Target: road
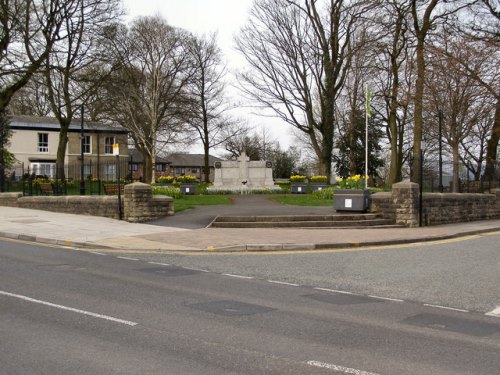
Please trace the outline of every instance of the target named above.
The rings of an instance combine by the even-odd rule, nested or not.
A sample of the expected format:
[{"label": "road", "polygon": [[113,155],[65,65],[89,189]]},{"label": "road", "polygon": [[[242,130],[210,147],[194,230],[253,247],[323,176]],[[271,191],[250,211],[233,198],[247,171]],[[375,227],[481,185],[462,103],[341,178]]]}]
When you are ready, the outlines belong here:
[{"label": "road", "polygon": [[[365,374],[494,374],[500,367],[500,317],[486,316],[481,309],[465,312],[427,306],[422,299],[405,300],[387,299],[395,291],[403,291],[407,286],[389,287],[384,295],[382,276],[387,278],[386,284],[390,286],[395,275],[379,274],[374,270],[364,276],[363,270],[379,268],[383,258],[397,262],[418,258],[411,277],[427,262],[436,262],[437,258],[426,259],[430,247],[444,259],[449,251],[463,260],[450,262],[454,274],[469,253],[461,248],[476,249],[474,270],[488,274],[498,260],[498,251],[486,250],[500,238],[493,236],[482,236],[462,242],[428,245],[421,247],[312,254],[218,255],[198,256],[94,253],[0,241],[0,365],[2,374]],[[476,305],[487,309],[500,301],[492,302],[498,292],[487,285],[485,294],[477,298]],[[314,266],[319,274],[328,265],[335,271],[315,279]],[[327,290],[327,280],[334,286],[352,287],[352,290]],[[440,278],[427,280],[429,289]],[[378,298],[368,296],[372,291],[379,293]],[[455,279],[458,290],[463,281]],[[336,274],[338,269],[345,269],[342,275]],[[476,300],[467,297],[466,304]],[[488,263],[482,257],[492,257]],[[394,270],[393,263],[385,266]]]}]

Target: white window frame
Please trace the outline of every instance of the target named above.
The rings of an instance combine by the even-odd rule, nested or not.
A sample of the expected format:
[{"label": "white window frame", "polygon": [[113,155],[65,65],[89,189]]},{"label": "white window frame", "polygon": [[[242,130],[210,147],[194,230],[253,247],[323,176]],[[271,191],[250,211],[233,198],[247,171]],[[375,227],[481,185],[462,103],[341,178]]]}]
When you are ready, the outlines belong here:
[{"label": "white window frame", "polygon": [[46,176],[50,178],[55,178],[56,174],[56,163],[40,162],[34,162],[30,164],[31,172],[32,174]]},{"label": "white window frame", "polygon": [[[113,136],[107,136],[109,137],[105,137],[104,150],[104,154],[108,155],[112,155],[113,153],[113,144],[115,144],[115,137]],[[108,140],[111,140],[111,143],[108,142]]]},{"label": "white window frame", "polygon": [[[37,138],[38,136],[37,149],[39,153],[48,153],[49,151],[49,134],[47,133],[38,133]],[[46,138],[46,141],[43,140],[42,137]]]},{"label": "white window frame", "polygon": [[[83,153],[89,155],[87,154],[92,154],[92,136],[90,135],[84,135],[81,143],[81,147],[83,147]],[[86,146],[88,146],[88,153],[86,150]],[[84,142],[88,139],[89,142],[88,143]]]}]

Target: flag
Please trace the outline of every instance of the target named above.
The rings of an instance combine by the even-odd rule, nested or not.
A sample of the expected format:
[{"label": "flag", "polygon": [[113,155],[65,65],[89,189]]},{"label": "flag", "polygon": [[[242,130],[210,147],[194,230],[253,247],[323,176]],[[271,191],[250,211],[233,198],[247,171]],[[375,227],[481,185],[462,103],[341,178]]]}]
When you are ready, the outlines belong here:
[{"label": "flag", "polygon": [[366,86],[366,98],[365,102],[366,106],[366,113],[367,117],[371,117],[371,92],[367,85]]}]

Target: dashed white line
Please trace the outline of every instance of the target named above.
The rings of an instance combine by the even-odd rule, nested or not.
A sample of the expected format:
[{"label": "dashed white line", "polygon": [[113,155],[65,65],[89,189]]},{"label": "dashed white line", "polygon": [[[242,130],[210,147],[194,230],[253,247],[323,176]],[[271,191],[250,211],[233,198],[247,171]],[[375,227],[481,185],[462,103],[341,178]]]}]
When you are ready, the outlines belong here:
[{"label": "dashed white line", "polygon": [[108,255],[103,253],[97,252],[92,252],[90,253],[103,256],[107,256]]},{"label": "dashed white line", "polygon": [[90,316],[115,322],[131,326],[136,326],[138,323],[117,318],[105,315],[95,313],[88,311],[78,309],[61,305],[55,304],[49,302],[36,299],[22,295],[15,294],[3,291],[0,291],[0,294],[3,295],[20,299],[27,301],[44,305],[56,308],[81,314]]},{"label": "dashed white line", "polygon": [[500,306],[497,306],[496,309],[493,310],[485,314],[485,315],[495,317],[500,317]]},{"label": "dashed white line", "polygon": [[127,257],[119,256],[117,256],[117,258],[127,260],[135,261],[139,261],[139,259]]},{"label": "dashed white line", "polygon": [[166,266],[170,266],[170,264],[157,262],[147,262],[148,264],[159,265]]},{"label": "dashed white line", "polygon": [[202,269],[197,268],[185,267],[181,267],[188,270],[203,272],[207,273],[211,272],[210,271]]},{"label": "dashed white line", "polygon": [[369,295],[369,297],[377,299],[385,300],[389,301],[400,302],[404,302],[404,300],[393,298],[379,296],[373,295]]},{"label": "dashed white line", "polygon": [[346,367],[333,364],[316,361],[311,360],[306,362],[308,365],[316,367],[324,368],[336,371],[346,373],[344,374],[363,375],[380,375],[375,373]]},{"label": "dashed white line", "polygon": [[343,294],[354,295],[354,293],[346,291],[337,290],[325,288],[322,288],[316,287],[313,289],[317,290],[330,292],[339,293]]},{"label": "dashed white line", "polygon": [[469,310],[462,309],[450,307],[443,306],[439,305],[427,304],[422,304],[425,306],[437,308],[448,310],[456,311],[461,312],[469,312]]},{"label": "dashed white line", "polygon": [[226,276],[237,278],[246,279],[253,279],[253,277],[239,275],[229,274],[228,274],[225,273],[221,275]]},{"label": "dashed white line", "polygon": [[298,284],[285,282],[272,280],[267,280],[268,282],[276,284],[292,286],[297,287],[301,285]]}]

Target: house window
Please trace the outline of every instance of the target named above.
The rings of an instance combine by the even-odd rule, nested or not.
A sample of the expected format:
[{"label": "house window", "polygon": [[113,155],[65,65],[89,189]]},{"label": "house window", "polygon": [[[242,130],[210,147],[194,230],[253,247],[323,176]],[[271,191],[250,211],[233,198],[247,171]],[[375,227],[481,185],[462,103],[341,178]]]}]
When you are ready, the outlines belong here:
[{"label": "house window", "polygon": [[48,133],[38,133],[38,152],[48,153],[49,152],[48,145]]},{"label": "house window", "polygon": [[83,138],[82,142],[83,152],[85,154],[90,154],[92,153],[91,142],[91,136],[89,135],[84,135]]},{"label": "house window", "polygon": [[55,178],[56,173],[56,164],[54,163],[31,163],[30,168],[31,166],[31,173],[35,175],[36,176],[46,176],[50,178]]},{"label": "house window", "polygon": [[164,170],[164,165],[162,164],[156,164],[156,171],[159,172],[163,172]]},{"label": "house window", "polygon": [[132,164],[130,164],[130,170],[133,171],[137,171],[138,169],[138,165],[134,163]]},{"label": "house window", "polygon": [[184,174],[184,168],[180,167],[176,167],[175,170],[176,175],[179,175]]},{"label": "house window", "polygon": [[106,164],[104,168],[104,179],[109,180],[116,180],[117,177],[116,172],[116,165],[114,164]]},{"label": "house window", "polygon": [[104,153],[107,154],[113,154],[113,145],[115,142],[115,137],[105,137],[105,142]]}]

